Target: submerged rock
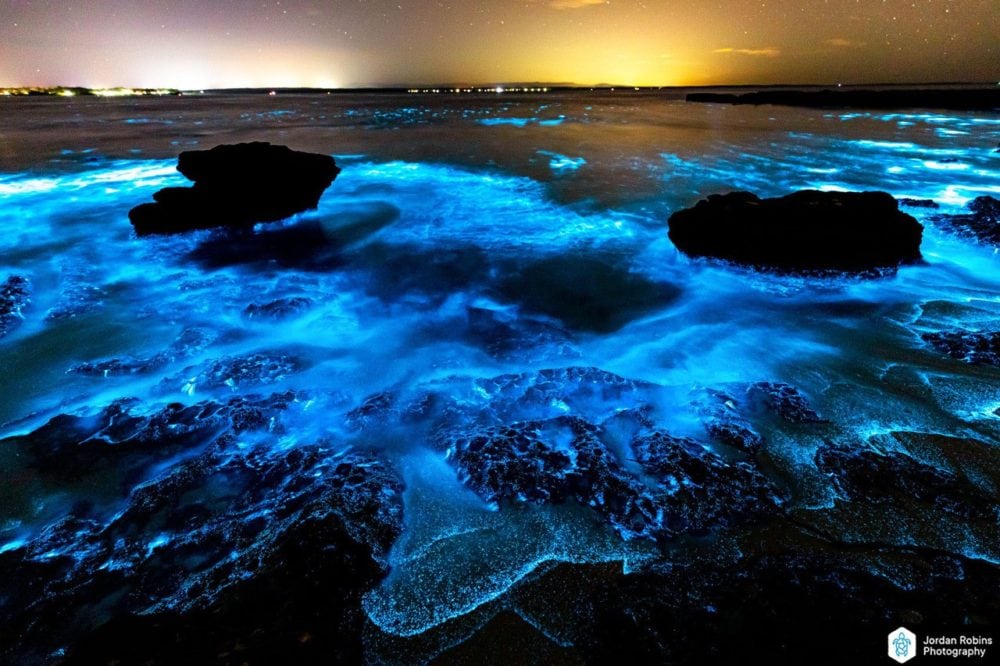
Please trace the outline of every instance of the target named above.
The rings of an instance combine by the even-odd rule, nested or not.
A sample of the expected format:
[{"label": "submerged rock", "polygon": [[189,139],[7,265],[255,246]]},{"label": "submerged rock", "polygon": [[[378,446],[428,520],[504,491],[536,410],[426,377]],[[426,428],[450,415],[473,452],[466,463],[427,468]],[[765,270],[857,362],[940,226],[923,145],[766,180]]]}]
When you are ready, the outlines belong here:
[{"label": "submerged rock", "polygon": [[299,212],[316,208],[322,194],[338,175],[339,169],[331,156],[297,151],[264,142],[255,142],[233,145],[222,145],[206,151],[188,151],[180,154],[177,169],[195,185],[189,188],[169,187],[154,194],[155,203],[138,205],[129,212],[129,217],[138,235],[175,233],[216,227],[247,228],[257,223],[281,220]]},{"label": "submerged rock", "polygon": [[921,259],[920,248],[923,227],[912,217],[901,212],[892,196],[883,192],[827,192],[804,190],[780,198],[762,199],[748,192],[735,192],[723,195],[713,195],[690,208],[674,213],[669,220],[669,236],[679,250],[693,257],[711,257],[763,268],[793,271],[843,270],[861,272],[915,262]]},{"label": "submerged rock", "polygon": [[990,196],[980,196],[971,201],[967,206],[969,213],[960,215],[940,215],[933,218],[935,222],[942,223],[960,234],[973,237],[981,242],[1000,248],[1000,200]]},{"label": "submerged rock", "polygon": [[187,358],[204,349],[216,339],[216,332],[207,329],[196,327],[189,327],[184,330],[168,349],[147,357],[121,357],[91,361],[76,364],[68,370],[73,373],[92,376],[109,377],[151,373],[181,359]]},{"label": "submerged rock", "polygon": [[29,302],[31,290],[29,281],[21,276],[15,275],[7,278],[0,286],[0,338],[4,337],[23,320],[22,310]]},{"label": "submerged rock", "polygon": [[469,307],[466,311],[467,332],[470,340],[479,345],[492,357],[503,360],[532,359],[573,358],[579,356],[579,352],[574,347],[572,335],[557,325],[546,321],[489,308]]},{"label": "submerged rock", "polygon": [[658,283],[597,258],[567,256],[547,259],[515,269],[500,282],[499,291],[504,300],[518,302],[525,311],[554,317],[571,330],[606,333],[620,329],[631,321],[672,302],[680,295],[680,289],[673,285]]},{"label": "submerged rock", "polygon": [[244,308],[244,315],[248,318],[279,320],[294,316],[310,308],[314,302],[310,299],[305,297],[291,297],[278,299],[264,303],[253,303]]},{"label": "submerged rock", "polygon": [[[816,466],[829,476],[842,501],[869,507],[878,507],[879,518],[887,523],[903,521],[907,515],[926,521],[930,510],[944,514],[964,526],[979,522],[996,526],[1000,496],[996,491],[986,492],[959,474],[925,464],[905,454],[897,452],[881,453],[864,446],[851,447],[827,443],[818,449],[816,455]],[[865,518],[871,519],[871,511],[864,511]],[[880,533],[889,534],[893,531],[885,528]]]}]

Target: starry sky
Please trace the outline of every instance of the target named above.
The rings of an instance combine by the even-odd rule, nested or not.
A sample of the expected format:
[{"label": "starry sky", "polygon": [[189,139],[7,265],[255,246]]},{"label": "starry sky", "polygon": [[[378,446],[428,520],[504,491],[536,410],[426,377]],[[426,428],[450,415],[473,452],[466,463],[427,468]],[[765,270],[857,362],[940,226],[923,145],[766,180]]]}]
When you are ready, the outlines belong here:
[{"label": "starry sky", "polygon": [[0,86],[51,85],[173,87],[177,88],[310,86],[319,87],[536,82],[581,84],[676,85],[970,81],[996,82],[1000,77],[1000,0],[262,0],[0,0]]}]

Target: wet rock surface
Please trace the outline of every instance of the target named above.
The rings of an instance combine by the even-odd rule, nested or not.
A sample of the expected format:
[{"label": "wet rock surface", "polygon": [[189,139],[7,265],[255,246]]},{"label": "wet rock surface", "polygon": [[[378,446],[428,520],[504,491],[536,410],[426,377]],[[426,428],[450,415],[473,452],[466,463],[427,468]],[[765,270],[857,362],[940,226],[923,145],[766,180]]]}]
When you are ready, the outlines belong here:
[{"label": "wet rock surface", "polygon": [[926,333],[921,336],[923,340],[931,345],[934,349],[955,359],[974,365],[985,365],[1000,366],[1000,332],[949,331]]},{"label": "wet rock surface", "polygon": [[139,205],[130,211],[129,217],[138,235],[178,233],[191,230],[217,227],[246,228],[260,222],[277,221],[316,207],[323,192],[340,172],[331,156],[294,151],[286,147],[261,142],[222,145],[206,151],[189,151],[180,153],[177,170],[195,184],[189,188],[173,187],[162,189],[153,196],[156,203]]},{"label": "wet rock surface", "polygon": [[18,325],[23,319],[22,310],[29,304],[31,291],[29,281],[23,276],[14,275],[7,278],[0,284],[0,338],[4,337]]},{"label": "wet rock surface", "polygon": [[[7,580],[0,615],[6,633],[18,637],[2,656],[46,662],[265,662],[281,659],[358,663],[405,651],[419,661],[461,655],[483,658],[503,626],[548,655],[547,641],[558,639],[560,657],[595,664],[613,653],[662,662],[695,663],[691,637],[705,642],[707,663],[728,658],[731,642],[776,622],[802,628],[816,619],[807,609],[828,602],[843,623],[952,620],[959,608],[974,622],[996,610],[996,599],[976,587],[1000,583],[995,557],[1000,455],[989,441],[899,431],[864,442],[844,436],[815,410],[803,391],[778,381],[731,385],[695,392],[705,439],[673,434],[661,404],[665,387],[594,368],[573,366],[489,377],[453,377],[416,387],[387,388],[350,405],[340,398],[289,391],[264,395],[242,393],[184,404],[149,405],[123,399],[86,415],[62,414],[25,434],[0,441],[37,480],[85,488],[110,477],[122,480],[55,515],[44,529],[0,551],[0,571]],[[498,600],[470,610],[469,626],[460,619],[408,637],[380,635],[363,600],[405,561],[394,560],[393,550],[406,533],[404,472],[375,444],[401,435],[421,438],[459,483],[500,516],[553,508],[590,512],[621,543],[646,544],[644,558],[625,575],[618,564],[547,564],[515,582]],[[825,483],[830,503],[803,507],[797,479],[774,475],[770,438],[807,434],[821,440],[801,470]],[[802,646],[766,633],[757,637],[749,653],[780,659]],[[318,436],[305,435],[303,418],[317,409],[331,427]],[[212,386],[231,389],[221,378],[243,367],[235,363]],[[448,548],[447,534],[430,548]]]},{"label": "wet rock surface", "polygon": [[679,250],[690,256],[719,258],[756,267],[789,271],[813,271],[834,270],[864,272],[919,261],[922,227],[913,217],[899,211],[897,201],[885,192],[828,192],[804,190],[780,198],[762,199],[747,191],[711,196],[690,208],[674,213],[669,220],[669,236]]},{"label": "wet rock surface", "polygon": [[782,501],[773,485],[748,462],[728,463],[694,440],[670,436],[660,431],[633,440],[632,447],[638,461],[646,471],[659,480],[666,492],[662,505],[666,508],[665,523],[672,531],[702,534],[713,528],[725,526],[775,511]]},{"label": "wet rock surface", "polygon": [[566,417],[491,428],[455,437],[448,444],[447,454],[459,471],[459,478],[490,503],[514,502],[558,503],[573,499],[602,513],[619,532],[630,537],[662,538],[677,533],[701,534],[744,518],[774,510],[781,502],[770,483],[747,463],[727,463],[695,441],[658,432],[633,439],[630,448],[641,466],[655,482],[648,485],[627,470],[602,440],[600,429],[578,418]]},{"label": "wet rock surface", "polygon": [[978,197],[969,202],[967,206],[969,212],[965,214],[953,215],[937,215],[932,220],[961,235],[974,238],[980,242],[996,247],[1000,246],[1000,200],[987,195]]},{"label": "wet rock surface", "polygon": [[244,308],[244,313],[247,318],[253,319],[278,320],[291,317],[309,309],[313,303],[311,299],[303,297],[291,297],[273,300],[265,303],[253,303]]},{"label": "wet rock surface", "polygon": [[220,358],[184,369],[180,374],[163,381],[162,386],[169,388],[179,389],[187,393],[192,393],[198,390],[211,390],[226,387],[233,390],[243,387],[251,387],[279,382],[305,368],[306,362],[296,355],[277,352],[259,352],[244,356],[233,356]]},{"label": "wet rock surface", "polygon": [[[52,645],[72,645],[65,653],[68,663],[143,662],[265,660],[287,655],[354,661],[360,657],[360,594],[386,574],[385,558],[402,527],[402,481],[378,455],[346,451],[330,444],[307,444],[286,451],[272,445],[284,415],[299,399],[292,393],[189,406],[171,406],[148,417],[135,416],[119,405],[90,420],[57,418],[25,439],[1,442],[24,450],[37,462],[58,463],[60,477],[71,467],[93,473],[103,458],[116,464],[140,447],[156,447],[152,457],[166,457],[184,449],[188,454],[166,472],[134,487],[124,499],[124,507],[110,516],[98,506],[80,504],[34,539],[0,554],[0,569],[8,583],[0,607],[5,631],[19,639],[4,646],[8,658],[46,661]],[[65,447],[100,452],[72,460]]]},{"label": "wet rock surface", "polygon": [[786,384],[771,382],[757,382],[748,388],[747,393],[752,404],[759,405],[791,423],[824,423],[825,421],[811,406],[809,402],[797,388]]}]

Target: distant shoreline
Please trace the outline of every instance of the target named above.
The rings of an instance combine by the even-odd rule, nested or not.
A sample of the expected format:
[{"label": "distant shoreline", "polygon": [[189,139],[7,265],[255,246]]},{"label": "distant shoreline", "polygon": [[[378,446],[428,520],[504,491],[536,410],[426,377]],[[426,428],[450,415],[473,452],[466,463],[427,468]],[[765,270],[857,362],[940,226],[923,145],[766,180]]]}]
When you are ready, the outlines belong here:
[{"label": "distant shoreline", "polygon": [[686,96],[686,101],[694,103],[710,103],[740,105],[774,105],[817,108],[861,109],[885,110],[927,108],[961,111],[981,111],[1000,112],[1000,87],[968,89],[865,89],[837,90],[826,89],[813,91],[795,90],[767,90],[737,94],[715,93],[691,93]]},{"label": "distant shoreline", "polygon": [[92,88],[76,86],[32,87],[0,87],[0,97],[140,97],[144,96],[255,95],[266,96],[299,95],[539,95],[597,92],[621,94],[663,94],[683,96],[691,103],[764,104],[813,107],[886,109],[927,107],[957,110],[1000,110],[1000,86],[979,82],[950,82],[952,83],[900,84],[887,83],[850,85],[830,84],[803,84],[680,86],[636,86],[603,84],[588,86],[565,84],[523,83],[500,84],[403,86],[336,88],[287,87],[179,89],[173,88]]}]

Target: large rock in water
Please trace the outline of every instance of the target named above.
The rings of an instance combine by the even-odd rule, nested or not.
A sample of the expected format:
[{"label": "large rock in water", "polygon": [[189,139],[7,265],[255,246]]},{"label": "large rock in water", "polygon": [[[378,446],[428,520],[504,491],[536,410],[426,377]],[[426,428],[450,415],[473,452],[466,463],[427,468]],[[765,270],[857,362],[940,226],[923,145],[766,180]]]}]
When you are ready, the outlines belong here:
[{"label": "large rock in water", "polygon": [[780,198],[762,199],[751,193],[739,192],[711,196],[690,208],[674,213],[669,220],[669,237],[682,252],[691,256],[720,258],[758,267],[794,271],[831,270],[861,271],[891,267],[920,260],[920,246],[923,227],[912,217],[900,211],[895,198],[884,192],[851,193],[804,190]]},{"label": "large rock in water", "polygon": [[255,142],[233,145],[221,145],[206,151],[188,151],[180,154],[177,169],[195,185],[189,188],[171,187],[160,190],[153,196],[156,202],[139,205],[128,213],[138,235],[175,233],[217,227],[248,227],[260,222],[278,221],[301,211],[316,208],[320,197],[340,172],[332,156],[298,151],[264,142]]}]

